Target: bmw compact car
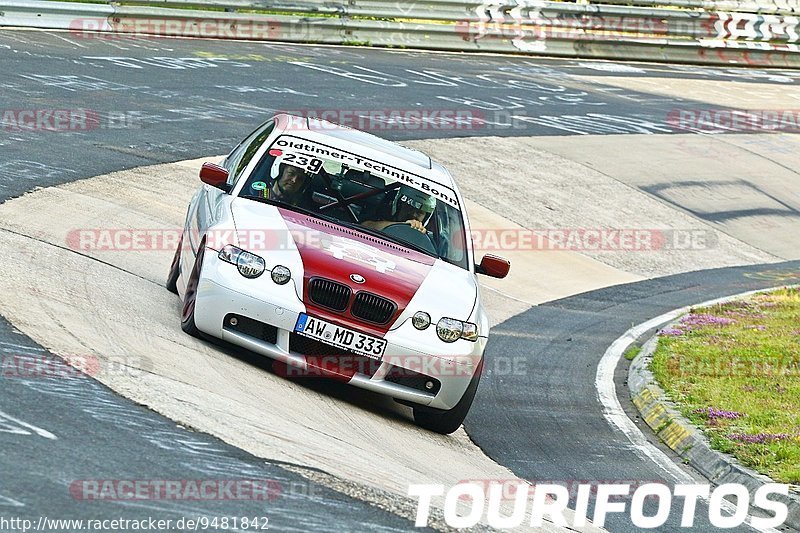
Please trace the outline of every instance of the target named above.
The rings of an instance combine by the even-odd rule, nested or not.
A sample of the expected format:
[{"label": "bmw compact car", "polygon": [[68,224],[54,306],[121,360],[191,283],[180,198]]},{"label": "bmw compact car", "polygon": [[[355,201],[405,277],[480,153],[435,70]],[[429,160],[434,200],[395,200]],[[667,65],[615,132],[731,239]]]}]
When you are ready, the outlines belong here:
[{"label": "bmw compact car", "polygon": [[190,202],[181,239],[168,276],[167,288],[182,297],[182,330],[191,335],[215,337],[276,360],[276,367],[288,377],[325,376],[386,395],[412,408],[416,424],[433,431],[450,434],[460,426],[473,402],[482,369],[489,324],[481,299],[476,273],[502,278],[509,272],[510,262],[488,254],[476,265],[464,202],[449,171],[423,154],[369,134],[323,121],[281,114],[261,125],[227,156],[220,166],[205,162],[199,176],[203,183]]}]

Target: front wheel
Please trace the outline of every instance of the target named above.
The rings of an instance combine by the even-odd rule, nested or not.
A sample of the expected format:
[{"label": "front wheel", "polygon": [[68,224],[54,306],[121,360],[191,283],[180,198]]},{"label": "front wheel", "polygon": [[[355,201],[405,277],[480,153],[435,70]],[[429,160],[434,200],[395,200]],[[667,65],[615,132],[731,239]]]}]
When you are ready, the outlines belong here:
[{"label": "front wheel", "polygon": [[469,411],[475,397],[483,367],[483,359],[481,359],[476,371],[462,397],[456,405],[456,406],[448,410],[441,410],[424,407],[413,407],[414,419],[417,425],[431,431],[442,434],[449,434],[454,432],[460,427]]},{"label": "front wheel", "polygon": [[204,241],[199,248],[191,274],[187,283],[184,298],[181,320],[181,327],[184,332],[195,337],[201,337],[200,331],[196,327],[194,318],[197,293],[205,248]]}]

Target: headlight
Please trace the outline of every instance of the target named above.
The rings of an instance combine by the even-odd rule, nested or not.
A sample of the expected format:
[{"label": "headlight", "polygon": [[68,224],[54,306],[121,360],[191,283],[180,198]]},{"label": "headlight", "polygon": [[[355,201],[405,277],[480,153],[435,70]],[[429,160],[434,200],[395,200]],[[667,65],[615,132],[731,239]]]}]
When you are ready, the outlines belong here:
[{"label": "headlight", "polygon": [[242,276],[249,278],[256,278],[264,272],[265,268],[265,260],[259,256],[246,251],[231,245],[227,245],[222,248],[218,254],[219,259],[235,265]]},{"label": "headlight", "polygon": [[437,324],[437,334],[441,340],[447,343],[454,342],[460,338],[463,330],[463,324],[461,321],[449,318],[441,318]]},{"label": "headlight", "polygon": [[241,275],[248,278],[256,278],[264,272],[265,268],[265,261],[261,257],[246,251],[242,251],[237,258],[237,267]]},{"label": "headlight", "polygon": [[431,318],[429,314],[423,311],[419,311],[414,314],[412,319],[412,323],[415,328],[419,330],[424,330],[429,326],[431,322]]},{"label": "headlight", "polygon": [[281,265],[276,265],[272,270],[271,275],[272,279],[275,283],[279,285],[283,285],[287,283],[291,278],[291,273],[290,269],[286,267]]},{"label": "headlight", "polygon": [[475,342],[478,337],[478,328],[476,324],[471,323],[449,318],[441,318],[437,324],[437,334],[442,341],[449,343],[454,342],[460,338]]}]

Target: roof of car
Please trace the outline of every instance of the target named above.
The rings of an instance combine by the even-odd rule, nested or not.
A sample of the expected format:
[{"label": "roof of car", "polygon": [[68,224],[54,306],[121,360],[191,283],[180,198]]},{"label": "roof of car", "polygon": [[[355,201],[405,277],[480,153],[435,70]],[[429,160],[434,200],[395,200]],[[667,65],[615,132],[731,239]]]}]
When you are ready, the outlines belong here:
[{"label": "roof of car", "polygon": [[301,127],[312,134],[309,138],[321,136],[332,145],[338,148],[347,149],[355,145],[366,148],[370,151],[386,155],[403,162],[402,166],[405,170],[416,173],[441,184],[452,187],[454,183],[451,174],[441,165],[432,161],[428,155],[420,151],[409,148],[369,133],[316,118],[306,118],[289,115],[283,115],[292,120],[292,127],[295,131]]}]

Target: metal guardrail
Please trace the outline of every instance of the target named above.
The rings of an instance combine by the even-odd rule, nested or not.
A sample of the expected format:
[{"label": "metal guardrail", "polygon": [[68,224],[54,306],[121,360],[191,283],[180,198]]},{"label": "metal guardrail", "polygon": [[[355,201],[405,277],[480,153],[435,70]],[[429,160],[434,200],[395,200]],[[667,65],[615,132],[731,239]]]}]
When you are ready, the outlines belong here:
[{"label": "metal guardrail", "polygon": [[800,1],[796,0],[669,0],[604,0],[604,4],[615,4],[645,7],[668,7],[680,9],[692,9],[708,11],[728,11],[758,14],[780,14],[785,15],[800,14]]},{"label": "metal guardrail", "polygon": [[[123,0],[127,4],[148,5],[154,7],[189,7],[235,9],[256,9],[281,12],[356,13],[370,10],[388,13],[394,17],[411,12],[424,15],[428,13],[439,19],[444,16],[451,19],[465,13],[474,11],[487,3],[475,1],[433,0],[418,2],[391,2],[384,0],[354,0],[350,2],[332,2],[308,0],[293,1],[289,0]],[[800,0],[604,0],[595,2],[591,0],[573,0],[563,3],[571,3],[587,5],[605,5],[612,4],[636,7],[654,7],[711,11],[728,11],[761,14],[782,14],[787,15],[800,14]],[[531,2],[508,0],[494,3],[508,9],[518,6],[523,7]]]},{"label": "metal guardrail", "polygon": [[[446,50],[534,54],[569,57],[791,67],[800,67],[800,16],[781,14],[798,11],[797,0],[774,0],[756,4],[773,14],[698,10],[693,4],[755,6],[754,0],[604,0],[604,4],[559,2],[540,0],[497,0],[480,3],[475,0],[424,0],[416,4],[385,0],[124,0],[126,5],[23,0],[0,0],[0,25],[67,29],[83,37],[91,32],[148,34],[152,35],[366,45]],[[632,7],[621,2],[643,4]],[[662,7],[645,7],[648,2]],[[681,4],[692,9],[674,7]]]}]

